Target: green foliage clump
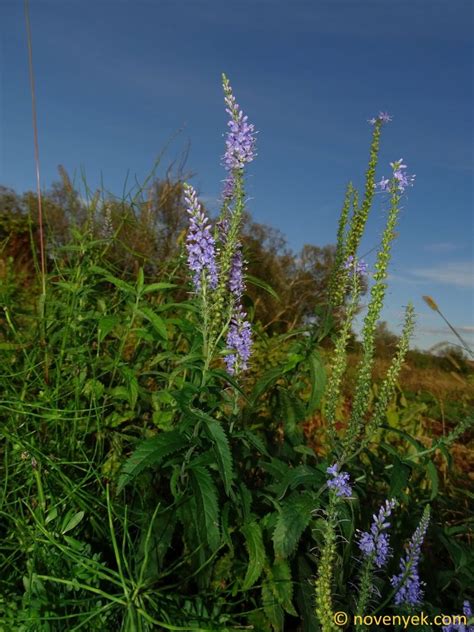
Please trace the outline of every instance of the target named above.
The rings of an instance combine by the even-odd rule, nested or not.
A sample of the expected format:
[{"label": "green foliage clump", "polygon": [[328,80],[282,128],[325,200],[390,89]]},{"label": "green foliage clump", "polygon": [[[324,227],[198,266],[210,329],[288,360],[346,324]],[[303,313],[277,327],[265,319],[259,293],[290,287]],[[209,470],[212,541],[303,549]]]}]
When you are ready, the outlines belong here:
[{"label": "green foliage clump", "polygon": [[[227,319],[216,316],[227,313],[229,294],[224,282],[217,287],[216,302],[206,304],[190,287],[184,249],[186,221],[183,179],[156,181],[147,201],[136,195],[120,202],[92,194],[87,204],[80,200],[65,173],[46,201],[48,269],[45,295],[37,282],[35,198],[2,191],[2,234],[9,269],[0,293],[5,319],[0,328],[1,371],[0,628],[50,632],[65,630],[269,630],[334,630],[333,611],[358,614],[361,567],[358,529],[369,529],[370,517],[386,497],[398,500],[391,545],[399,560],[403,544],[415,529],[425,506],[432,506],[433,519],[420,572],[428,581],[423,609],[432,613],[460,610],[459,594],[467,596],[473,583],[468,489],[449,487],[450,448],[469,431],[473,416],[465,415],[448,432],[425,443],[410,427],[410,404],[400,400],[398,382],[414,323],[413,307],[407,307],[403,333],[393,344],[389,367],[376,389],[372,378],[377,346],[386,333],[379,322],[400,196],[395,190],[377,258],[351,407],[341,398],[353,320],[368,282],[346,261],[357,252],[373,200],[381,124],[375,124],[362,203],[353,185],[348,187],[335,249],[306,246],[298,260],[272,230],[245,221],[242,180],[237,185],[229,252],[219,254],[224,272],[231,266],[230,251],[240,239],[249,262],[245,306],[254,316],[254,361],[248,373],[233,378],[225,369]],[[364,587],[364,603],[398,613],[388,578],[399,570],[393,560]],[[17,235],[32,244],[26,302],[21,299]],[[341,499],[328,484],[328,467],[336,465],[350,475],[351,497]],[[326,370],[323,353],[331,357]],[[439,475],[441,458],[447,466]]]}]

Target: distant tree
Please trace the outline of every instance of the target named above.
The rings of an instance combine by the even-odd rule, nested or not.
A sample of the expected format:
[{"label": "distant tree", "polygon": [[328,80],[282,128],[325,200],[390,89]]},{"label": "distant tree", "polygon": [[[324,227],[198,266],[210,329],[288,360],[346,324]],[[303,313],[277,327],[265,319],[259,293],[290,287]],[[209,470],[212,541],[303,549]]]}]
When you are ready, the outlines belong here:
[{"label": "distant tree", "polygon": [[249,220],[244,229],[243,239],[248,262],[248,273],[264,281],[274,289],[278,296],[278,300],[258,287],[248,285],[248,292],[255,306],[257,318],[262,322],[264,329],[270,332],[277,331],[287,331],[308,321],[314,314],[316,305],[324,301],[324,295],[333,262],[334,250],[332,246],[319,247],[305,244],[298,256],[291,252],[283,235],[273,228]]},{"label": "distant tree", "polygon": [[[90,194],[87,202],[79,196],[64,168],[59,166],[60,179],[43,194],[43,208],[47,253],[60,249],[70,241],[73,226],[92,235],[96,240],[103,241],[102,250],[107,258],[116,268],[116,273],[126,278],[135,276],[139,267],[143,267],[148,278],[157,278],[171,269],[185,284],[187,272],[184,245],[188,220],[184,200],[184,174],[173,177],[168,173],[164,179],[155,179],[139,196],[120,199],[97,192]],[[264,224],[254,222],[250,214],[245,214],[242,235],[243,249],[248,262],[247,273],[271,287],[278,298],[250,280],[247,286],[247,294],[253,306],[256,318],[267,333],[284,332],[313,321],[316,307],[325,303],[327,286],[334,261],[335,247],[330,244],[322,247],[306,244],[297,255],[289,248],[285,237],[280,231]],[[17,260],[20,256],[32,258],[29,246],[29,225],[36,232],[37,196],[30,191],[20,196],[10,189],[0,186],[0,217],[16,217],[21,235],[16,237],[16,247],[9,251]],[[11,239],[12,225],[4,220],[0,227],[0,236]]]}]

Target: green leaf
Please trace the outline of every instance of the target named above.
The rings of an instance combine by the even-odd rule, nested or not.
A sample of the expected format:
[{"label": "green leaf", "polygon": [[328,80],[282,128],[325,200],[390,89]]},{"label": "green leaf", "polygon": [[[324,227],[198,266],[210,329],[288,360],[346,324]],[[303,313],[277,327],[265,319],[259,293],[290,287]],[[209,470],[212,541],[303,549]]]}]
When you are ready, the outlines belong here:
[{"label": "green leaf", "polygon": [[311,382],[311,393],[307,405],[307,414],[311,414],[319,404],[320,401],[325,389],[326,381],[326,372],[320,354],[315,350],[311,352],[308,358]]},{"label": "green leaf", "polygon": [[114,398],[122,400],[129,402],[129,393],[128,389],[124,386],[116,386],[111,390],[111,394]]},{"label": "green leaf", "polygon": [[147,319],[151,323],[153,327],[157,332],[163,339],[167,340],[168,334],[167,329],[165,323],[162,318],[155,313],[152,309],[146,307],[142,307],[138,312],[141,316]]},{"label": "green leaf", "polygon": [[243,591],[247,591],[253,586],[260,576],[264,567],[266,560],[266,554],[260,525],[257,522],[253,521],[244,525],[241,530],[244,536],[246,548],[249,556],[249,563],[242,587]]},{"label": "green leaf", "polygon": [[430,501],[434,499],[437,496],[439,487],[439,479],[437,470],[433,462],[430,459],[426,464],[426,470],[431,483],[431,492]]},{"label": "green leaf", "polygon": [[138,397],[139,391],[138,381],[133,371],[130,367],[126,366],[122,366],[121,371],[126,381],[126,386],[128,398],[128,402],[132,410],[135,408]]},{"label": "green leaf", "polygon": [[279,302],[280,298],[274,289],[267,283],[261,279],[258,278],[251,275],[246,274],[245,277],[246,281],[251,284],[264,290],[269,294],[275,299]]},{"label": "green leaf", "polygon": [[240,437],[245,440],[257,450],[261,454],[268,457],[270,456],[268,451],[263,440],[256,434],[249,430],[245,430],[239,433],[235,433],[235,436]]},{"label": "green leaf", "polygon": [[250,514],[253,497],[251,492],[243,482],[238,482],[238,491],[240,496],[239,509],[244,522],[250,521]]},{"label": "green leaf", "polygon": [[219,547],[221,539],[219,529],[219,510],[217,498],[217,489],[208,470],[204,466],[191,465],[190,470],[191,478],[191,482],[194,492],[194,497],[196,502],[199,531],[202,539],[206,540],[211,550],[214,551]]},{"label": "green leaf", "polygon": [[148,556],[148,560],[145,577],[155,580],[160,573],[164,558],[171,544],[177,521],[177,514],[175,510],[168,508],[158,513],[152,527],[149,540],[147,539],[149,524],[149,516],[143,515],[144,522],[142,526],[141,540],[139,546],[137,563],[142,563]]},{"label": "green leaf", "polygon": [[98,339],[101,343],[120,321],[118,316],[107,315],[100,318],[98,325]]},{"label": "green leaf", "polygon": [[58,515],[58,512],[56,507],[53,507],[48,513],[45,519],[45,524],[50,524],[48,523],[56,519]]},{"label": "green leaf", "polygon": [[178,287],[176,284],[165,282],[156,282],[158,283],[153,283],[146,286],[143,291],[143,294],[151,293],[152,292],[159,291],[167,289],[172,289]]},{"label": "green leaf", "polygon": [[97,379],[89,379],[84,385],[82,392],[86,395],[90,395],[94,398],[100,398],[104,391],[104,384]]},{"label": "green leaf", "polygon": [[205,428],[209,437],[213,440],[214,446],[214,450],[218,462],[219,468],[226,492],[229,495],[231,485],[233,477],[233,473],[232,464],[233,462],[228,440],[225,432],[220,423],[215,420],[211,420],[205,419]]},{"label": "green leaf", "polygon": [[81,521],[85,515],[85,511],[79,511],[70,517],[67,515],[65,520],[66,524],[63,527],[61,531],[62,535],[63,535],[75,528]]},{"label": "green leaf", "polygon": [[279,398],[281,405],[281,412],[283,419],[283,424],[286,436],[293,447],[294,445],[302,444],[303,432],[298,423],[303,420],[305,416],[305,412],[301,403],[293,394],[286,389],[280,387],[278,390]]},{"label": "green leaf", "polygon": [[385,429],[391,432],[398,434],[404,438],[408,442],[416,448],[417,452],[423,452],[426,448],[422,443],[412,436],[399,428],[394,427],[390,426],[382,425],[381,428]]},{"label": "green leaf", "polygon": [[282,632],[284,623],[284,612],[280,605],[272,587],[272,583],[269,578],[262,583],[262,601],[266,617],[268,618],[276,632]]},{"label": "green leaf", "polygon": [[119,289],[129,294],[135,294],[135,288],[124,281],[114,276],[109,272],[103,268],[99,266],[91,266],[90,270],[99,274],[102,275],[103,279],[108,282],[114,285]]},{"label": "green leaf", "polygon": [[407,486],[409,477],[411,472],[411,468],[407,464],[403,463],[400,459],[396,459],[392,472],[390,482],[390,486],[389,497],[399,498],[406,486]]},{"label": "green leaf", "polygon": [[273,535],[273,539],[275,555],[280,557],[285,558],[292,554],[298,544],[302,534],[311,521],[312,513],[315,508],[315,501],[311,495],[306,493],[300,494],[294,493],[283,501],[277,518],[276,525]]},{"label": "green leaf", "polygon": [[272,583],[272,587],[279,602],[286,612],[293,616],[298,616],[292,602],[293,592],[293,584],[290,566],[287,560],[279,559],[275,561],[271,571],[273,581]]},{"label": "green leaf", "polygon": [[162,433],[155,437],[146,440],[141,443],[123,465],[122,472],[118,482],[117,493],[120,493],[126,485],[134,479],[147,467],[158,465],[164,457],[185,447],[186,443],[186,439],[181,433],[176,430],[169,431],[171,432]]},{"label": "green leaf", "polygon": [[16,343],[4,342],[0,342],[0,350],[18,350],[22,349],[27,348],[27,344]]},{"label": "green leaf", "polygon": [[321,471],[306,465],[300,465],[294,468],[290,468],[285,474],[282,479],[270,487],[275,491],[275,492],[279,499],[283,498],[289,487],[293,490],[300,485],[305,485],[307,489],[312,486],[320,486],[326,483],[326,476]]},{"label": "green leaf", "polygon": [[293,446],[293,450],[298,453],[307,456],[314,458],[317,458],[315,451],[311,448],[307,446],[303,445]]},{"label": "green leaf", "polygon": [[137,280],[137,289],[138,293],[142,293],[144,286],[144,272],[143,267],[140,267],[138,271]]},{"label": "green leaf", "polygon": [[267,389],[270,385],[282,376],[282,371],[280,367],[276,367],[269,370],[257,381],[254,387],[250,397],[251,402],[253,407],[258,399]]},{"label": "green leaf", "polygon": [[313,632],[318,629],[314,605],[313,581],[314,575],[314,569],[303,556],[299,556],[297,565],[298,573],[298,578],[296,596],[297,601],[303,626],[302,632]]}]

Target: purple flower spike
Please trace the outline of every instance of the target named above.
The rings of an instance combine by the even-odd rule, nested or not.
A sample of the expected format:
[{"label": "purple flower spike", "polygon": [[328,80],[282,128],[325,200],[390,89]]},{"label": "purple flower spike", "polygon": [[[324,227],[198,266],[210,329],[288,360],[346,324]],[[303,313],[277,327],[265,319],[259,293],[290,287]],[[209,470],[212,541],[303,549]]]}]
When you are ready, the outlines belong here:
[{"label": "purple flower spike", "polygon": [[397,589],[395,600],[395,605],[420,605],[423,596],[422,585],[418,571],[418,566],[421,554],[421,549],[428,526],[430,517],[429,507],[427,507],[424,512],[423,516],[406,549],[405,557],[402,558],[400,564],[400,574],[392,577],[391,582],[392,586]]},{"label": "purple flower spike", "polygon": [[359,274],[367,274],[368,270],[368,265],[362,260],[358,260],[352,255],[350,255],[344,264],[344,269],[352,271]]},{"label": "purple flower spike", "polygon": [[381,122],[385,124],[392,121],[393,119],[393,117],[386,112],[384,112],[380,111],[378,117]]},{"label": "purple flower spike", "polygon": [[350,479],[350,475],[346,472],[338,472],[339,467],[337,463],[327,468],[326,472],[334,478],[329,480],[327,484],[329,489],[333,490],[338,497],[345,497],[349,498],[352,494],[352,490],[349,483]]},{"label": "purple flower spike", "polygon": [[390,190],[390,180],[384,177],[382,179],[377,185],[383,192],[389,192]]},{"label": "purple flower spike", "polygon": [[188,267],[193,273],[193,283],[196,291],[199,291],[201,287],[203,274],[207,275],[209,281],[209,285],[212,289],[216,288],[218,280],[215,247],[215,242],[211,232],[211,226],[207,217],[203,212],[195,191],[190,185],[185,184],[184,190],[185,194],[184,198],[188,212],[190,216],[190,223],[186,240],[186,247],[188,254]]},{"label": "purple flower spike", "polygon": [[225,102],[227,106],[226,112],[230,115],[231,119],[228,123],[229,130],[227,134],[226,145],[226,151],[224,155],[224,166],[229,171],[236,169],[242,169],[246,163],[250,163],[254,159],[255,153],[255,146],[254,125],[248,123],[248,117],[243,114],[235,100],[230,84],[224,79]]},{"label": "purple flower spike", "polygon": [[415,179],[415,175],[409,175],[404,172],[407,167],[403,162],[403,158],[398,161],[389,164],[393,170],[393,176],[397,182],[397,185],[400,192],[403,193],[406,187],[413,185]]},{"label": "purple flower spike", "polygon": [[370,119],[368,119],[369,124],[374,125],[375,125],[378,120],[383,124],[385,124],[392,121],[393,117],[386,112],[384,112],[380,111],[377,117],[373,117]]},{"label": "purple flower spike", "polygon": [[[447,626],[442,626],[442,632],[474,632],[474,625],[465,625],[462,623],[457,624],[451,624]],[[467,618],[468,622],[472,616],[472,611],[469,600],[465,600],[463,606],[463,615]]]},{"label": "purple flower spike", "polygon": [[251,353],[252,340],[251,337],[251,325],[246,319],[246,314],[240,305],[235,312],[228,329],[226,343],[228,348],[233,349],[235,353],[229,354],[225,357],[228,372],[233,375],[247,369],[248,363]]},{"label": "purple flower spike", "polygon": [[382,532],[390,527],[390,523],[387,520],[396,504],[396,501],[393,499],[384,503],[380,509],[378,514],[373,516],[373,521],[371,527],[370,532],[360,532],[359,541],[359,548],[366,557],[373,556],[375,564],[378,568],[382,568],[387,562],[390,556],[391,551],[389,545],[389,536]]},{"label": "purple flower spike", "polygon": [[407,166],[403,162],[403,158],[398,161],[390,163],[393,171],[393,180],[390,180],[384,177],[382,179],[377,185],[382,192],[390,192],[395,189],[402,193],[404,192],[406,188],[413,185],[416,176],[407,174],[406,171]]}]

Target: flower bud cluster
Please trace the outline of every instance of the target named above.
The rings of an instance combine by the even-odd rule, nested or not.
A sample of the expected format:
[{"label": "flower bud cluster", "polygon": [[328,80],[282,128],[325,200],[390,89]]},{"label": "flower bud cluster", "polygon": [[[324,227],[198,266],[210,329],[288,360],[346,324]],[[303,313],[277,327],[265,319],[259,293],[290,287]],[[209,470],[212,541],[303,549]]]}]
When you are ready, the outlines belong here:
[{"label": "flower bud cluster", "polygon": [[388,519],[397,502],[393,499],[385,502],[380,509],[377,515],[373,515],[373,520],[369,532],[360,532],[358,545],[365,557],[370,557],[378,568],[382,568],[387,562],[390,556],[389,537],[384,531],[390,527]]},{"label": "flower bud cluster", "polygon": [[418,567],[421,554],[421,548],[428,528],[430,517],[430,511],[428,505],[424,512],[421,520],[410,541],[407,546],[405,555],[400,562],[400,573],[391,578],[391,583],[393,587],[398,589],[395,596],[395,604],[399,606],[403,604],[413,606],[421,603],[423,595],[422,587],[422,583],[419,576]]},{"label": "flower bud cluster", "polygon": [[226,332],[226,343],[230,353],[226,354],[225,361],[228,372],[233,375],[247,368],[252,346],[251,327],[242,305],[242,297],[245,290],[244,275],[244,262],[239,234],[243,207],[243,167],[255,157],[254,127],[238,106],[227,78],[223,76],[226,110],[230,117],[223,165],[230,172],[224,183],[222,198],[224,208],[213,230],[209,220],[203,212],[193,188],[185,184],[185,200],[190,221],[186,243],[189,269],[193,272],[193,288],[201,297],[204,339],[208,364],[222,335]]},{"label": "flower bud cluster", "polygon": [[217,270],[215,240],[212,235],[209,220],[203,212],[195,191],[192,186],[184,184],[186,209],[190,217],[190,222],[186,242],[186,247],[188,254],[188,267],[193,273],[193,283],[194,287],[197,292],[201,289],[204,277],[208,280],[209,286],[212,289],[216,288],[218,279]]},{"label": "flower bud cluster", "polygon": [[346,472],[339,472],[339,465],[336,463],[326,469],[327,473],[333,477],[327,481],[328,488],[335,492],[336,496],[344,498],[350,498],[352,495],[352,489],[349,483],[350,479],[350,475]]},{"label": "flower bud cluster", "polygon": [[392,121],[393,117],[386,112],[384,112],[380,111],[377,117],[373,117],[367,121],[372,125],[375,125],[378,121],[383,124],[385,124]]},{"label": "flower bud cluster", "polygon": [[251,162],[255,156],[255,146],[254,125],[248,123],[248,117],[244,115],[236,101],[229,83],[225,76],[223,84],[225,95],[226,111],[231,117],[228,123],[229,130],[227,134],[226,145],[226,151],[224,155],[224,166],[228,171],[232,171],[236,169],[243,169],[246,164]]},{"label": "flower bud cluster", "polygon": [[408,186],[413,186],[416,175],[410,175],[406,173],[407,165],[403,164],[403,159],[390,163],[393,171],[393,176],[392,180],[388,179],[384,175],[378,185],[381,191],[388,192],[392,192],[393,188],[402,194]]},{"label": "flower bud cluster", "polygon": [[365,275],[368,271],[368,266],[362,259],[358,260],[351,254],[347,259],[344,264],[344,269],[351,271],[357,274],[361,274]]}]

